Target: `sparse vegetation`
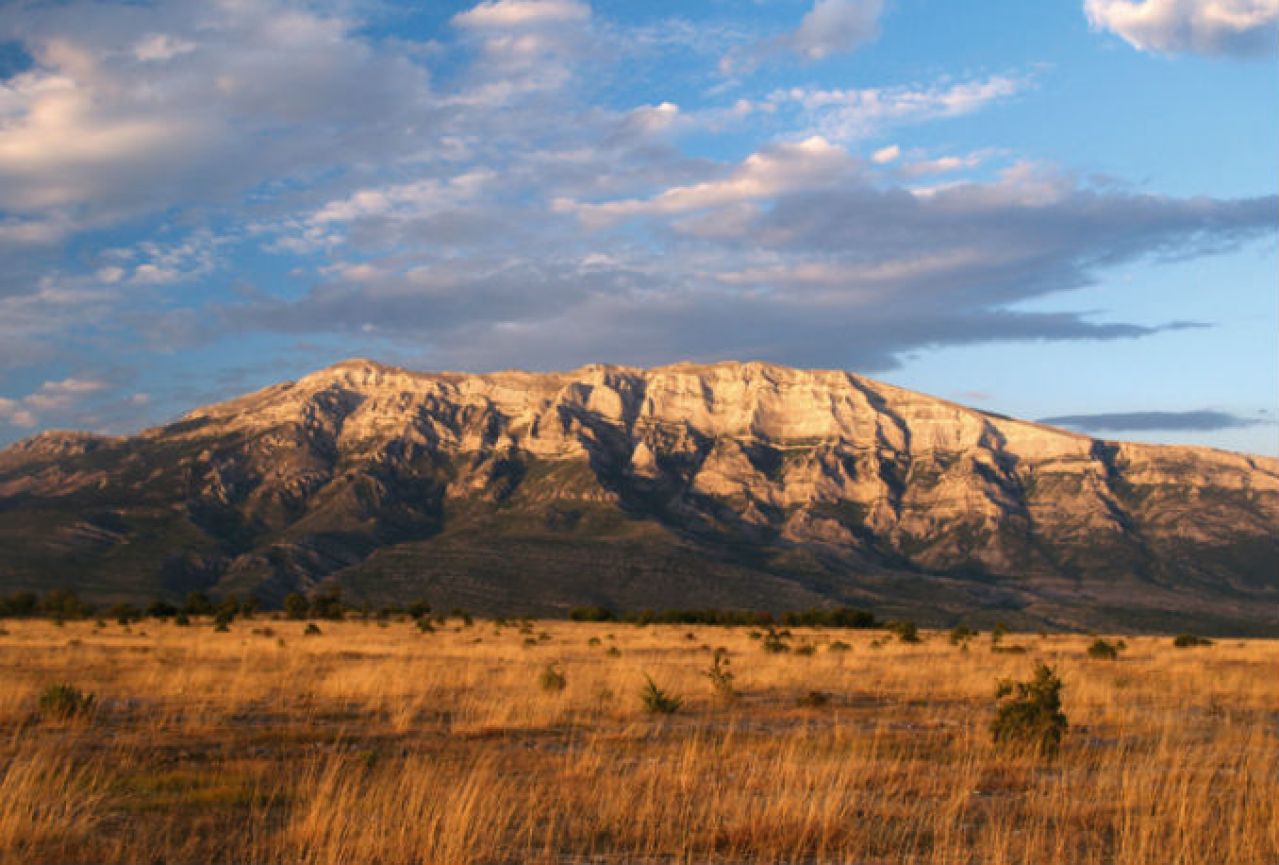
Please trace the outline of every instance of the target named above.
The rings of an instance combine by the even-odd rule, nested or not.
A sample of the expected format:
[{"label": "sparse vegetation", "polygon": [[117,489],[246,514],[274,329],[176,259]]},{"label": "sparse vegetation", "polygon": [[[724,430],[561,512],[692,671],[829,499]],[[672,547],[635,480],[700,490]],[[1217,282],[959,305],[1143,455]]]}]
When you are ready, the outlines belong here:
[{"label": "sparse vegetation", "polygon": [[734,675],[730,668],[731,664],[727,650],[723,648],[716,648],[713,653],[711,666],[702,672],[709,680],[714,692],[721,700],[730,701],[737,696],[733,685]]},{"label": "sparse vegetation", "polygon": [[[93,620],[14,619],[0,650],[0,862],[265,861],[286,863],[511,862],[862,862],[889,865],[1014,862],[1042,865],[1208,865],[1279,862],[1278,740],[1271,716],[1279,700],[1279,641],[1218,641],[1212,652],[1177,652],[1168,637],[1128,637],[1120,677],[1087,656],[1088,646],[1105,636],[1052,635],[1026,639],[1050,665],[1056,685],[1041,688],[1026,657],[981,651],[960,655],[932,631],[918,647],[871,633],[840,632],[841,653],[828,630],[775,626],[791,653],[762,653],[743,627],[697,634],[722,656],[736,699],[725,705],[712,678],[716,652],[686,640],[687,626],[653,624],[640,631],[590,623],[530,622],[528,648],[515,620],[495,639],[451,626],[422,639],[407,618],[386,630],[360,618],[321,623],[325,637],[279,644],[279,633],[299,635],[306,623],[232,623],[233,638],[211,633],[209,613],[192,629],[152,620],[129,635],[113,624],[95,635]],[[91,708],[68,723],[40,710],[40,696],[49,682],[73,684]],[[1049,766],[1040,743],[1053,696],[1071,722]],[[565,678],[564,690],[542,692],[539,677],[548,664]],[[648,706],[649,686],[676,707],[674,719]],[[1031,732],[991,743],[1001,713],[1007,728]],[[992,683],[1008,680],[1008,690],[991,706]],[[794,657],[804,644],[820,647],[812,657]],[[1003,713],[1004,707],[1026,703],[1040,709]]]},{"label": "sparse vegetation", "polygon": [[1068,725],[1067,718],[1062,710],[1061,695],[1062,683],[1052,668],[1040,662],[1036,667],[1033,677],[1025,682],[1002,680],[996,688],[997,712],[991,726],[992,737],[996,745],[1032,751],[1040,756],[1051,757],[1057,754]]},{"label": "sparse vegetation", "polygon": [[641,700],[645,708],[649,713],[658,714],[673,714],[679,710],[683,704],[683,700],[660,688],[651,677],[645,676],[646,683],[641,693]]},{"label": "sparse vegetation", "polygon": [[913,644],[921,642],[917,626],[913,621],[905,620],[893,620],[885,623],[885,628],[896,636],[900,642],[908,644]]},{"label": "sparse vegetation", "polygon": [[93,711],[95,698],[93,694],[87,694],[77,687],[66,683],[58,683],[47,686],[39,696],[38,707],[41,716],[50,719],[65,720],[89,715]]},{"label": "sparse vegetation", "polygon": [[540,671],[538,679],[539,684],[542,690],[550,692],[559,692],[564,690],[567,684],[567,679],[562,669],[557,664],[548,664]]},{"label": "sparse vegetation", "polygon": [[1213,645],[1213,641],[1193,634],[1180,634],[1173,639],[1173,646],[1177,648],[1186,648],[1205,647]]},{"label": "sparse vegetation", "polygon": [[1120,651],[1127,645],[1121,640],[1113,643],[1102,638],[1098,638],[1087,648],[1087,654],[1092,658],[1100,660],[1114,660],[1118,658]]}]

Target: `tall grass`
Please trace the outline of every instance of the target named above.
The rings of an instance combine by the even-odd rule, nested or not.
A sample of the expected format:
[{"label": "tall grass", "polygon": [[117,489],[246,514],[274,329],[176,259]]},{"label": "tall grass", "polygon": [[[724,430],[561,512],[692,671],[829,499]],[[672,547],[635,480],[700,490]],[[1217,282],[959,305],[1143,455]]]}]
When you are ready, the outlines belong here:
[{"label": "tall grass", "polygon": [[[423,634],[408,620],[382,628],[357,622],[326,623],[322,635],[302,639],[301,623],[271,623],[271,636],[253,633],[254,623],[232,622],[228,633],[149,622],[133,631],[17,621],[0,643],[0,862],[261,861],[308,863],[677,862],[1034,863],[1038,865],[1273,865],[1279,854],[1279,642],[1226,640],[1193,652],[1176,650],[1167,638],[1130,638],[1122,658],[1102,665],[1089,658],[1083,636],[1016,637],[1026,656],[959,650],[939,634],[921,633],[924,643],[870,642],[882,634],[794,629],[796,645],[846,642],[847,652],[767,653],[743,629],[704,629],[690,642],[684,626],[632,628],[606,623],[538,623],[551,637],[528,647],[518,628],[448,626]],[[995,682],[1026,679],[1040,660],[1058,671],[1069,729],[1054,760],[994,748],[990,734]],[[46,721],[36,709],[41,691],[57,681],[97,695],[92,723]],[[638,697],[648,676],[685,701],[674,715],[650,715]],[[724,700],[706,681],[716,650],[732,663],[734,700]],[[540,673],[562,670],[563,688],[545,688]],[[801,699],[818,689],[831,697],[824,703]]]}]

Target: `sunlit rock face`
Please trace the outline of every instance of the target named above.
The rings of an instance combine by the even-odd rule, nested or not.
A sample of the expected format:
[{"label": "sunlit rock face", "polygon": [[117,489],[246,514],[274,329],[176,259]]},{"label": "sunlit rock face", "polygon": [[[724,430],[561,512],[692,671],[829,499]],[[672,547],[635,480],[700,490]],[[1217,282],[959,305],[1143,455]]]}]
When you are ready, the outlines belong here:
[{"label": "sunlit rock face", "polygon": [[43,434],[0,453],[0,538],[21,554],[0,569],[0,584],[74,583],[112,596],[205,589],[259,593],[268,599],[328,581],[369,599],[426,591],[482,607],[551,611],[590,600],[648,606],[718,605],[780,607],[837,601],[919,608],[940,619],[1001,607],[1003,617],[1084,625],[1131,619],[1140,626],[1204,616],[1211,623],[1279,624],[1279,461],[1203,449],[1116,443],[993,415],[842,372],[800,370],[760,363],[686,364],[650,369],[595,365],[564,373],[417,373],[356,359],[231,401],[196,410],[176,423],[121,440],[68,433]]}]

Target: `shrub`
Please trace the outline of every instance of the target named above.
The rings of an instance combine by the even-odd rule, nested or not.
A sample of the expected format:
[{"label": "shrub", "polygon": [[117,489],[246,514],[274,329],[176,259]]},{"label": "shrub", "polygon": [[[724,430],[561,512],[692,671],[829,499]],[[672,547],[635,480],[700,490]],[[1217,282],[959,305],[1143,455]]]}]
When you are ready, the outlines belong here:
[{"label": "shrub", "polygon": [[790,647],[781,637],[774,635],[769,635],[761,642],[761,647],[765,652],[777,654],[784,653],[790,651]]},{"label": "shrub", "polygon": [[885,628],[897,636],[900,641],[904,643],[912,644],[921,642],[916,624],[912,621],[908,620],[893,620],[885,623]]},{"label": "shrub", "polygon": [[607,649],[605,654],[611,657],[620,657],[621,651],[615,646],[611,646]]},{"label": "shrub", "polygon": [[189,618],[186,613],[180,612],[174,616],[174,623],[176,626],[183,627],[189,626],[190,622]]},{"label": "shrub", "polygon": [[816,708],[824,707],[830,703],[831,699],[831,695],[826,692],[818,690],[812,690],[798,700],[799,705]]},{"label": "shrub", "polygon": [[1026,750],[1041,756],[1050,757],[1056,754],[1068,725],[1067,719],[1061,708],[1061,681],[1051,667],[1039,662],[1032,678],[1027,682],[1001,681],[996,688],[997,711],[990,727],[994,743],[998,746]]},{"label": "shrub", "polygon": [[1182,648],[1205,647],[1213,645],[1213,641],[1209,639],[1190,634],[1181,634],[1174,638],[1173,645],[1178,648]]},{"label": "shrub", "polygon": [[588,641],[588,646],[593,647],[597,647],[601,645],[601,640],[597,637],[591,637]]},{"label": "shrub", "polygon": [[117,603],[110,608],[107,612],[108,616],[116,620],[117,624],[124,625],[128,625],[130,622],[139,620],[143,617],[141,611],[136,607],[130,604],[124,603]]},{"label": "shrub", "polygon": [[234,618],[234,614],[230,609],[224,608],[220,608],[216,614],[214,620],[214,630],[218,632],[227,632],[229,629],[229,625]]},{"label": "shrub", "polygon": [[711,666],[702,672],[710,682],[717,696],[727,701],[734,699],[736,695],[733,684],[734,674],[729,668],[731,663],[726,649],[715,648]]},{"label": "shrub", "polygon": [[830,643],[827,648],[828,652],[846,652],[851,650],[851,645],[845,642],[836,640]]},{"label": "shrub", "polygon": [[556,692],[563,691],[566,686],[566,678],[562,670],[555,664],[547,664],[540,673],[538,679],[540,687],[545,691],[552,692]]},{"label": "shrub", "polygon": [[304,596],[298,593],[289,593],[283,600],[284,611],[289,619],[297,620],[301,620],[307,617],[309,610],[309,604]]},{"label": "shrub", "polygon": [[155,600],[146,608],[146,615],[152,618],[165,619],[174,616],[178,613],[178,609],[173,605],[161,600]]},{"label": "shrub", "polygon": [[646,685],[640,696],[645,709],[650,713],[657,714],[673,714],[678,711],[683,704],[683,700],[669,693],[658,687],[651,677],[646,676]]},{"label": "shrub", "polygon": [[1009,632],[1008,627],[1002,622],[997,622],[991,632],[990,638],[992,647],[998,645]]},{"label": "shrub", "polygon": [[308,636],[321,635],[322,633],[318,625],[313,622],[308,622],[304,630],[303,635]]},{"label": "shrub", "polygon": [[1101,660],[1114,660],[1118,658],[1120,649],[1119,645],[1109,642],[1103,639],[1098,638],[1087,648],[1087,653],[1091,658]]},{"label": "shrub", "polygon": [[406,611],[411,618],[420,619],[428,615],[433,611],[431,606],[427,601],[419,600],[408,605]]},{"label": "shrub", "polygon": [[809,657],[815,654],[816,648],[811,644],[805,644],[795,648],[795,653],[800,656]]},{"label": "shrub", "polygon": [[40,695],[38,704],[40,715],[51,718],[68,719],[91,714],[94,704],[94,695],[85,693],[75,686],[65,683],[49,685]]},{"label": "shrub", "polygon": [[345,610],[338,590],[334,589],[315,595],[311,600],[309,606],[309,614],[316,618],[335,621],[343,619]]},{"label": "shrub", "polygon": [[610,610],[602,606],[591,605],[575,607],[569,611],[570,620],[581,622],[606,622],[615,620],[615,614]]},{"label": "shrub", "polygon": [[416,626],[421,633],[434,633],[436,629],[430,621],[429,617],[424,616],[416,619]]},{"label": "shrub", "polygon": [[187,595],[181,611],[190,616],[207,615],[212,614],[214,609],[211,601],[208,596],[203,593],[197,592],[192,592]]},{"label": "shrub", "polygon": [[965,646],[969,641],[977,636],[977,632],[965,626],[957,626],[949,632],[949,641],[951,645],[961,646]]}]

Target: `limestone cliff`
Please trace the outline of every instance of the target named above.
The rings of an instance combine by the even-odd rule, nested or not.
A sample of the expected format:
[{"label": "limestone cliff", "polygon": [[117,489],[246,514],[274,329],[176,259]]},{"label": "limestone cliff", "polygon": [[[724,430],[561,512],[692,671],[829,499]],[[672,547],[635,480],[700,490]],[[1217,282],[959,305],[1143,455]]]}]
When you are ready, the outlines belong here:
[{"label": "limestone cliff", "polygon": [[196,587],[267,595],[335,581],[353,596],[381,599],[418,593],[478,608],[549,611],[589,600],[623,606],[731,605],[776,608],[837,601],[921,612],[936,619],[990,615],[1084,626],[1115,621],[1266,627],[1279,624],[1279,461],[1205,449],[1116,443],[988,414],[842,372],[799,370],[759,363],[681,364],[651,370],[591,365],[568,373],[421,374],[357,359],[190,414],[176,423],[121,440],[53,432],[0,452],[0,540],[13,554],[0,564],[0,586],[54,580],[109,594],[174,593]]}]

